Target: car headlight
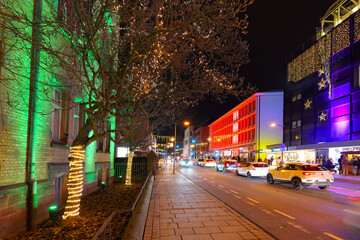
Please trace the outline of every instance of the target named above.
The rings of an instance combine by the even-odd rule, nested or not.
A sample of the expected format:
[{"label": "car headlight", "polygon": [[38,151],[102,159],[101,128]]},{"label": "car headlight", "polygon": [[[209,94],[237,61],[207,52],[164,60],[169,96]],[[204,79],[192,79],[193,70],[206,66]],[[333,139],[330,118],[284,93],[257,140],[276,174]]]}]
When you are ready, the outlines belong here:
[{"label": "car headlight", "polygon": [[190,161],[189,160],[188,165],[193,165],[193,163],[194,162]]}]

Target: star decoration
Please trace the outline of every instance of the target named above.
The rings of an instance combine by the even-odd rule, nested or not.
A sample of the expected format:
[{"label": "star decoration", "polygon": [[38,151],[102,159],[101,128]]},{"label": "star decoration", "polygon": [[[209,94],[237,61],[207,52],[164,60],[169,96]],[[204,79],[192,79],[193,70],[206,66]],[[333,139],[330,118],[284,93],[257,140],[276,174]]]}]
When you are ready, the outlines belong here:
[{"label": "star decoration", "polygon": [[319,116],[319,120],[321,121],[325,121],[327,116],[327,113],[325,112],[321,112],[321,114]]},{"label": "star decoration", "polygon": [[319,69],[318,72],[318,76],[320,76],[324,74],[324,70],[323,69]]},{"label": "star decoration", "polygon": [[318,89],[320,90],[327,87],[327,80],[323,78],[318,82]]},{"label": "star decoration", "polygon": [[304,102],[305,109],[311,108],[312,100],[308,99],[307,99],[305,103]]}]

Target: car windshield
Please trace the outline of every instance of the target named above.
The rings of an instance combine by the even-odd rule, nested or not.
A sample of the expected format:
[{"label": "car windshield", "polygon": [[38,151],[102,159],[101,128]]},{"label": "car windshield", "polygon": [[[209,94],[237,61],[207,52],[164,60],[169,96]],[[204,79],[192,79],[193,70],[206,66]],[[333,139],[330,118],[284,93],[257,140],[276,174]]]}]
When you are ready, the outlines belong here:
[{"label": "car windshield", "polygon": [[253,166],[256,167],[268,167],[268,165],[264,163],[254,163]]},{"label": "car windshield", "polygon": [[326,170],[323,166],[319,165],[305,165],[300,167],[302,168],[302,169],[306,171],[326,171]]}]

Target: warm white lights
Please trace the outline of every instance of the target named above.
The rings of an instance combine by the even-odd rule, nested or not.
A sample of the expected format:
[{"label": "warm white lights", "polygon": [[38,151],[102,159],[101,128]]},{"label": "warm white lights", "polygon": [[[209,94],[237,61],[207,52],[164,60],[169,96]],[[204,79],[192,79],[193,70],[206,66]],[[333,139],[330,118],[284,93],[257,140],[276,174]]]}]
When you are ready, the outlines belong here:
[{"label": "warm white lights", "polygon": [[126,179],[125,184],[127,185],[131,185],[131,177],[132,167],[133,155],[133,151],[129,151],[129,153],[127,165]]},{"label": "warm white lights", "polygon": [[81,146],[70,147],[69,161],[70,169],[68,182],[67,187],[68,185],[68,197],[63,218],[64,219],[71,216],[75,216],[79,215],[80,205],[81,198],[83,189],[83,161],[85,154],[85,149]]}]

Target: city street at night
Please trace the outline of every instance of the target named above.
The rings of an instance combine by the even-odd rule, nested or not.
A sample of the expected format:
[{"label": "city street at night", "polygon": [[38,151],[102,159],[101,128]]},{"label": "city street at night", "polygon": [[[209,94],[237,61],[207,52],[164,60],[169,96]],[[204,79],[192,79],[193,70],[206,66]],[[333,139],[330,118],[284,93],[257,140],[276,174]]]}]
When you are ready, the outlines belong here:
[{"label": "city street at night", "polygon": [[275,238],[280,239],[358,239],[360,232],[359,224],[360,220],[359,210],[360,204],[360,181],[356,183],[335,181],[333,185],[326,190],[321,190],[316,187],[306,187],[300,191],[292,189],[290,184],[282,183],[268,184],[265,178],[254,178],[248,179],[247,177],[237,176],[232,172],[216,172],[214,168],[193,167],[187,168],[178,168],[179,172],[204,189],[253,222]]}]

